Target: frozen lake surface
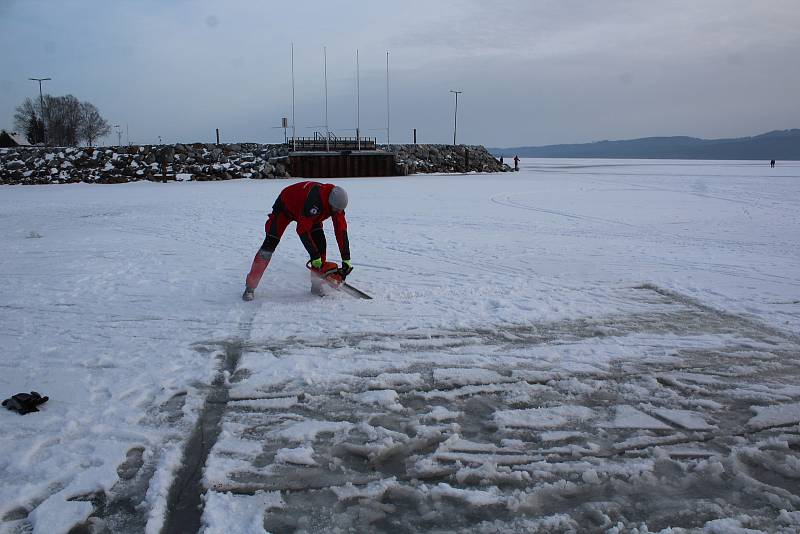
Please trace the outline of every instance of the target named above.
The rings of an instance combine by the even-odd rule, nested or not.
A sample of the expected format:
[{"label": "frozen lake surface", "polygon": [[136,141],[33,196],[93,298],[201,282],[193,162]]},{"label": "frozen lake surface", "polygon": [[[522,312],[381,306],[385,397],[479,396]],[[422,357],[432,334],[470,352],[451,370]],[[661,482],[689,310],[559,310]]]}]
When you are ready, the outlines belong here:
[{"label": "frozen lake surface", "polygon": [[[116,185],[3,186],[0,198],[0,397],[35,390],[51,397],[38,413],[23,416],[0,409],[0,533],[260,532],[799,532],[800,514],[800,163],[681,161],[583,160],[523,160],[521,173],[336,180],[351,194],[348,221],[355,270],[348,281],[375,297],[368,302],[337,293],[321,299],[310,295],[305,252],[292,228],[287,231],[252,303],[240,301],[244,278],[263,236],[263,222],[284,181],[137,183]],[[328,223],[328,248],[336,249]]]}]

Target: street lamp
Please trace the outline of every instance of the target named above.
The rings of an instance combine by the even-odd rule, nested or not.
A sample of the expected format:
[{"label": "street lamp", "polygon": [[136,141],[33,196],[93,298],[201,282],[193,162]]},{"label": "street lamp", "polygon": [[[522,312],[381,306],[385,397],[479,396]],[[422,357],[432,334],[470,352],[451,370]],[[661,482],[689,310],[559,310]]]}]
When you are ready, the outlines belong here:
[{"label": "street lamp", "polygon": [[458,99],[458,95],[462,93],[463,93],[463,91],[459,91],[451,90],[450,92],[455,94],[455,101],[454,124],[454,143],[453,141],[454,146],[456,146],[457,124],[457,119]]},{"label": "street lamp", "polygon": [[40,110],[42,123],[43,137],[43,141],[45,145],[47,145],[46,134],[46,130],[44,116],[44,111],[42,89],[42,81],[51,81],[51,78],[29,78],[30,81],[36,81],[39,83],[40,99]]}]

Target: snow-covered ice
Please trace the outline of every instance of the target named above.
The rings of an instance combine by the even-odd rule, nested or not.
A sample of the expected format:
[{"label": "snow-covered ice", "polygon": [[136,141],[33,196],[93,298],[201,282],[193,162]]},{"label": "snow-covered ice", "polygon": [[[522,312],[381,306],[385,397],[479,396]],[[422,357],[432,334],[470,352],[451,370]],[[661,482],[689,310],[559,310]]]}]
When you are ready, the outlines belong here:
[{"label": "snow-covered ice", "polygon": [[[751,162],[582,160],[524,160],[521,173],[336,180],[350,192],[349,227],[355,270],[349,281],[375,298],[369,302],[337,294],[321,299],[309,295],[304,249],[289,228],[252,303],[238,299],[268,211],[285,181],[178,182],[99,185],[2,186],[0,199],[0,396],[36,390],[50,397],[39,413],[22,416],[0,409],[0,533],[67,532],[78,524],[93,532],[157,532],[176,521],[174,481],[184,465],[203,460],[195,522],[203,532],[570,532],[798,532],[800,503],[800,164]],[[191,448],[199,420],[217,429],[204,453]]]}]

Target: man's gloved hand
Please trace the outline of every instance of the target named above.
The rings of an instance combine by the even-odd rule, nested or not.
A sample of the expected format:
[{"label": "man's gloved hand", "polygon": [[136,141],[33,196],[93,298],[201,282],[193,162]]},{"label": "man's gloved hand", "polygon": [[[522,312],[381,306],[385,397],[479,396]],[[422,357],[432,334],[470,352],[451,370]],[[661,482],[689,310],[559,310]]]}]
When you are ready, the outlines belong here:
[{"label": "man's gloved hand", "polygon": [[343,259],[341,268],[339,269],[339,273],[343,280],[353,271],[353,268],[350,260],[344,260]]},{"label": "man's gloved hand", "polygon": [[320,257],[309,261],[308,265],[310,266],[312,271],[316,273],[316,275],[321,277],[326,278],[333,274],[339,275],[339,268],[335,262],[325,261]]}]

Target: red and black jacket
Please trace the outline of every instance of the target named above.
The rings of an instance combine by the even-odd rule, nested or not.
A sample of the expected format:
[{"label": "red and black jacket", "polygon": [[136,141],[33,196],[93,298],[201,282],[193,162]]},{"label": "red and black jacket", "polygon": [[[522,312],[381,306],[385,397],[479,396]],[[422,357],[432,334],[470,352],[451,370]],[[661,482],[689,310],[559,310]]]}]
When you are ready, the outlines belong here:
[{"label": "red and black jacket", "polygon": [[280,194],[273,207],[273,211],[284,213],[291,220],[296,221],[298,234],[302,242],[312,259],[319,257],[318,245],[312,235],[314,230],[321,230],[323,221],[332,218],[335,235],[342,260],[350,260],[350,254],[345,211],[333,212],[328,201],[331,190],[336,186],[310,181],[305,181],[286,187]]}]

